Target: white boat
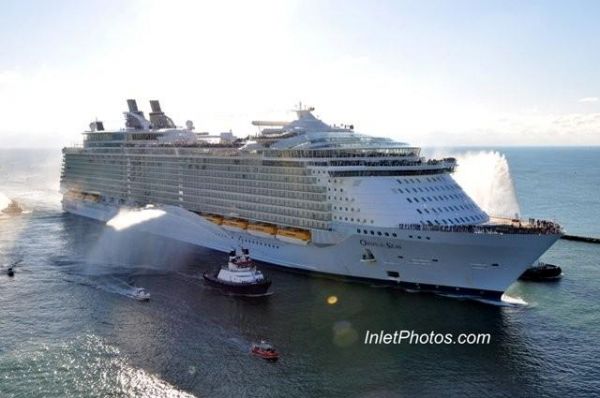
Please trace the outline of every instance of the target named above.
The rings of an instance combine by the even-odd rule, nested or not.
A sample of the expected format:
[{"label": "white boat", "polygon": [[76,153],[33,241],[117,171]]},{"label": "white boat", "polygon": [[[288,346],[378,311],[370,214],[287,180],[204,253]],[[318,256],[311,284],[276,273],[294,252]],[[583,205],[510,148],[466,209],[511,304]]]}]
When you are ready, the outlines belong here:
[{"label": "white boat", "polygon": [[149,293],[143,288],[139,287],[136,287],[131,294],[131,297],[139,301],[148,301],[151,297]]},{"label": "white boat", "polygon": [[15,200],[11,200],[10,202],[4,209],[0,210],[0,213],[11,216],[15,215],[19,215],[23,213],[23,209],[22,208]]},{"label": "white boat", "polygon": [[256,268],[249,255],[248,249],[243,249],[240,256],[235,249],[229,253],[229,259],[227,265],[223,266],[216,272],[207,272],[203,275],[205,280],[210,284],[234,294],[243,295],[262,295],[266,294],[272,282],[265,277],[261,271]]},{"label": "white boat", "polygon": [[[463,190],[451,176],[457,163],[454,158],[428,159],[421,156],[419,148],[392,140],[356,133],[352,126],[331,126],[315,117],[312,108],[297,108],[295,120],[287,122],[252,122],[261,130],[255,135],[239,140],[230,133],[209,136],[195,133],[192,122],[178,128],[162,111],[157,101],[151,101],[152,112],[147,120],[134,100],[128,100],[125,129],[105,130],[102,122],[94,121],[86,132],[83,147],[64,147],[61,185],[64,211],[107,222],[124,208],[154,204],[164,212],[163,216],[138,223],[135,227],[154,234],[225,252],[240,245],[248,247],[257,260],[305,271],[390,284],[409,289],[499,299],[505,290],[562,235],[561,226],[550,221],[520,220],[503,223],[491,219]],[[253,222],[276,226],[275,235],[248,228]],[[366,248],[371,254],[363,258]]]}]

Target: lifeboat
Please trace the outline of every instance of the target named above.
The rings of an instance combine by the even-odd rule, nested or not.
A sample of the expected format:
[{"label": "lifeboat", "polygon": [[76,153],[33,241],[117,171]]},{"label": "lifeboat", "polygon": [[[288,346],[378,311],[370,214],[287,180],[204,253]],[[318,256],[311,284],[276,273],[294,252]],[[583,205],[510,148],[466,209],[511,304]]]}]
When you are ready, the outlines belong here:
[{"label": "lifeboat", "polygon": [[241,219],[223,219],[222,224],[221,224],[224,229],[235,231],[242,231],[246,229],[248,225],[248,221]]},{"label": "lifeboat", "polygon": [[290,243],[303,245],[307,245],[311,238],[311,232],[306,230],[297,228],[279,228],[277,231],[276,238],[282,241]]},{"label": "lifeboat", "polygon": [[223,222],[223,217],[219,215],[215,215],[209,214],[204,216],[207,220],[218,225],[221,225]]},{"label": "lifeboat", "polygon": [[275,225],[264,223],[250,223],[247,227],[247,232],[252,235],[262,237],[272,237],[277,233],[277,228]]},{"label": "lifeboat", "polygon": [[64,198],[71,200],[78,199],[80,194],[78,192],[69,190],[64,194]]},{"label": "lifeboat", "polygon": [[92,193],[88,193],[84,192],[79,195],[81,195],[80,198],[85,201],[91,201],[89,202],[99,203],[101,200],[101,196],[100,194]]}]

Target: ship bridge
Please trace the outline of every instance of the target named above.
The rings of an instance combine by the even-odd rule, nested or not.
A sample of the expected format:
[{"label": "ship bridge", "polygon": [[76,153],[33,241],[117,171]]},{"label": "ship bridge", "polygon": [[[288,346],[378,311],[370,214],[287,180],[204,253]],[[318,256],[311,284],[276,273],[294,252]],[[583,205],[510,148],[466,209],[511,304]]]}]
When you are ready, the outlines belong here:
[{"label": "ship bridge", "polygon": [[[261,127],[270,127],[263,129],[258,137],[258,141],[267,144],[268,148],[272,150],[361,150],[362,156],[371,151],[380,151],[391,153],[397,152],[405,154],[409,148],[407,144],[387,138],[376,137],[355,133],[353,125],[344,125],[340,126],[329,125],[313,115],[314,107],[296,110],[297,119],[289,122],[253,121],[253,125]],[[418,156],[418,151],[408,151]],[[395,148],[401,148],[404,150],[394,151]]]}]

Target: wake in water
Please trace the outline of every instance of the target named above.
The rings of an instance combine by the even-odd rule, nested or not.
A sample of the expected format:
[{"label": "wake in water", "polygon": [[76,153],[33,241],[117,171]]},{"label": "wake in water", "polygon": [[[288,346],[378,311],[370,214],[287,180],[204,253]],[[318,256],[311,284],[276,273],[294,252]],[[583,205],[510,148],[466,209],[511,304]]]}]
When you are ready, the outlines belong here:
[{"label": "wake in water", "polygon": [[[506,294],[503,294],[500,300],[496,300],[483,298],[475,296],[456,295],[449,293],[436,293],[438,296],[460,300],[470,300],[479,302],[485,304],[501,307],[527,307],[531,305],[525,301],[520,297],[513,297]],[[414,291],[414,293],[420,293],[420,291]]]},{"label": "wake in water", "polygon": [[527,307],[531,305],[520,297],[513,297],[506,294],[503,294],[500,301],[496,300],[480,299],[474,299],[477,301],[486,304],[502,307]]},{"label": "wake in water", "polygon": [[69,277],[64,279],[68,282],[75,283],[84,286],[90,287],[104,291],[109,293],[116,294],[135,299],[140,287],[135,285],[134,284],[114,276],[105,276],[101,277],[95,276],[70,275]]}]

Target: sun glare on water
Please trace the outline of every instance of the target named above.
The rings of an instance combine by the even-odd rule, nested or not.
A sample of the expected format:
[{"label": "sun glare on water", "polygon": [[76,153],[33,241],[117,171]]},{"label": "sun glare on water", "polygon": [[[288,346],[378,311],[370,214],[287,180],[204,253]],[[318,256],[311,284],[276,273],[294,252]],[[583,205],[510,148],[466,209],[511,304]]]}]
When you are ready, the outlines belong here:
[{"label": "sun glare on water", "polygon": [[150,220],[162,217],[166,212],[162,210],[158,209],[145,209],[143,210],[124,210],[120,211],[117,215],[107,222],[107,225],[118,231],[129,228],[132,226],[143,223]]}]

